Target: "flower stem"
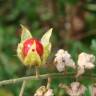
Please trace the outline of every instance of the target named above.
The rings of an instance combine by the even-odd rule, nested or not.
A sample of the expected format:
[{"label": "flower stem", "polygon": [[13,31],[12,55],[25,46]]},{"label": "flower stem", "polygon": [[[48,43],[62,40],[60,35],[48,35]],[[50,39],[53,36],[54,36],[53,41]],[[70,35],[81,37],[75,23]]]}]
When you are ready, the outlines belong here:
[{"label": "flower stem", "polygon": [[36,71],[36,78],[39,78],[39,71],[37,66],[35,67]]},{"label": "flower stem", "polygon": [[24,91],[27,81],[25,79],[22,84],[21,90],[20,91],[19,96],[23,96]]},{"label": "flower stem", "polygon": [[[11,84],[13,84],[21,82],[25,80],[25,81],[34,80],[40,80],[48,78],[50,76],[52,78],[67,78],[65,77],[69,78],[67,77],[71,78],[75,78],[73,76],[76,74],[74,73],[67,73],[65,76],[64,73],[51,73],[49,74],[40,74],[38,79],[37,77],[36,79],[36,76],[29,76],[17,78],[13,79],[5,80],[0,81],[0,86]],[[91,78],[89,77],[93,77],[94,79],[93,83],[94,82],[96,82],[96,74],[91,74],[93,75],[88,74],[84,74],[82,77],[86,79],[87,77],[90,81]],[[79,77],[79,79],[83,79],[81,78]]]},{"label": "flower stem", "polygon": [[48,90],[50,88],[51,82],[51,77],[48,77],[47,88]]},{"label": "flower stem", "polygon": [[[20,91],[19,96],[23,96],[24,91],[27,81],[28,80],[23,80],[23,81]],[[30,73],[31,68],[30,70],[31,67],[28,67],[30,68],[26,71],[26,75],[29,75]]]}]

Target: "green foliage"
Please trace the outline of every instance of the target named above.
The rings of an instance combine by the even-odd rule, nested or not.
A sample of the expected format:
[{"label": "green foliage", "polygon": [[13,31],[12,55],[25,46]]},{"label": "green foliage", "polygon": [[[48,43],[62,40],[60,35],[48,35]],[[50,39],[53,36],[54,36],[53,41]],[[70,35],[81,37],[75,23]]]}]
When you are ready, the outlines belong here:
[{"label": "green foliage", "polygon": [[[0,3],[0,80],[8,79],[13,78],[22,77],[20,76],[25,76],[25,72],[26,68],[21,63],[18,59],[16,54],[16,50],[18,43],[20,40],[20,24],[22,24],[28,26],[31,32],[34,37],[37,36],[37,38],[41,38],[41,37],[48,28],[54,27],[54,31],[53,33],[54,37],[52,39],[53,43],[52,50],[48,63],[52,62],[54,54],[59,48],[68,49],[75,61],[78,57],[78,53],[82,52],[82,51],[95,54],[96,57],[96,54],[96,8],[96,4],[88,3],[89,1],[91,2],[92,0],[86,0],[85,4],[82,6],[84,6],[84,10],[89,14],[85,14],[85,19],[86,27],[83,31],[84,36],[82,36],[82,39],[78,40],[72,40],[72,38],[66,39],[67,37],[67,33],[69,34],[71,32],[67,32],[65,26],[64,26],[67,20],[65,20],[71,17],[66,18],[67,14],[68,15],[66,11],[66,5],[73,6],[74,6],[80,1],[76,0],[58,0],[54,1],[51,5],[49,2],[53,0],[45,0],[45,2],[40,0],[8,0],[6,3],[6,0],[1,0]],[[20,88],[21,85],[19,84],[17,85],[9,85],[12,87],[7,86],[3,88],[1,86],[0,91],[0,96],[18,96],[18,95]],[[57,77],[52,83],[52,87],[56,96],[64,96],[65,92],[61,89],[57,87],[60,81],[68,84],[74,81],[72,78],[61,79],[61,81],[57,80],[59,79]],[[44,80],[40,81],[30,81],[25,91],[25,95],[23,96],[29,96],[29,94],[31,94],[30,96],[35,92],[35,88],[36,89],[41,85]],[[90,96],[90,93],[88,87],[87,90],[84,96]],[[49,51],[51,45],[49,44],[50,45],[46,46],[48,50],[47,51]],[[88,83],[89,86],[91,84],[85,81],[87,80],[82,80],[83,83]],[[42,73],[46,71],[45,69],[41,69],[40,72]],[[96,67],[93,71],[93,73],[96,73]],[[54,70],[53,65],[51,65],[51,66]],[[73,14],[69,14],[70,16]],[[25,38],[26,37],[22,38],[25,39]],[[47,52],[49,55],[50,51],[49,53]],[[60,92],[57,91],[60,90]],[[29,37],[30,33],[28,36]],[[47,39],[45,42],[46,43]],[[33,68],[32,71],[33,73]],[[47,1],[47,5],[46,3]],[[63,31],[63,35],[62,33]],[[29,91],[30,89],[30,93]]]}]

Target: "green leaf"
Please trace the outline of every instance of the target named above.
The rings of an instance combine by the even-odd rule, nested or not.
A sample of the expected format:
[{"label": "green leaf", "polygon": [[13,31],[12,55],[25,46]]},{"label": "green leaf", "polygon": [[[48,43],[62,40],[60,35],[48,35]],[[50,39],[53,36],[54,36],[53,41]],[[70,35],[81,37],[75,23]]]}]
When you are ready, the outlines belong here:
[{"label": "green leaf", "polygon": [[43,46],[47,46],[49,43],[50,38],[52,33],[52,28],[50,29],[45,33],[41,39],[41,44],[42,42]]},{"label": "green leaf", "polygon": [[21,41],[23,41],[29,38],[32,38],[32,36],[30,32],[25,26],[21,25],[22,30],[21,37]]},{"label": "green leaf", "polygon": [[86,10],[87,9],[91,11],[96,11],[96,4],[86,4],[85,8],[86,6]]},{"label": "green leaf", "polygon": [[91,49],[95,51],[96,51],[96,40],[94,38],[91,42]]}]

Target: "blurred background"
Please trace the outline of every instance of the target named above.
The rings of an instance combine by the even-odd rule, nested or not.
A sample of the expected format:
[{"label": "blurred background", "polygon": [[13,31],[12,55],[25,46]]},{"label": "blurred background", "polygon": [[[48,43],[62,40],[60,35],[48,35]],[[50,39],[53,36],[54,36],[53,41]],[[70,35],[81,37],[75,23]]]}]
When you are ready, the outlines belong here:
[{"label": "blurred background", "polygon": [[[49,28],[53,27],[53,32],[51,40],[53,45],[52,50],[53,50],[48,62],[52,62],[54,55],[58,49],[62,48],[69,51],[75,61],[78,57],[78,54],[83,51],[85,52],[92,53],[96,56],[96,1],[94,0],[0,0],[0,80],[3,80],[7,79],[20,77],[25,76],[25,72],[26,68],[25,67],[19,60],[16,55],[16,50],[18,43],[20,40],[20,35],[21,31],[20,24],[22,24],[26,26],[31,32],[33,36],[39,38],[39,40],[42,36]],[[21,83],[17,84],[13,84],[1,87],[0,88],[0,96],[18,96],[18,94],[20,89]],[[27,85],[25,91],[24,96],[33,96],[33,94],[37,88],[41,85],[46,83],[46,80],[36,81],[31,80]],[[64,90],[62,90],[57,87],[59,83],[59,82],[63,80],[55,79],[52,83],[52,87],[54,90],[55,96],[66,96]],[[68,83],[74,81],[73,79],[66,78],[65,80],[64,78],[64,83]],[[51,69],[51,71],[47,69],[48,72],[46,72],[46,69],[43,69],[42,73],[54,72]],[[90,96],[87,89],[85,96]],[[49,67],[54,66],[51,64],[47,66]],[[83,81],[86,85],[88,81],[87,82],[83,80]],[[34,70],[32,70],[32,74],[34,74]],[[94,70],[93,70],[94,74],[96,71]]]}]

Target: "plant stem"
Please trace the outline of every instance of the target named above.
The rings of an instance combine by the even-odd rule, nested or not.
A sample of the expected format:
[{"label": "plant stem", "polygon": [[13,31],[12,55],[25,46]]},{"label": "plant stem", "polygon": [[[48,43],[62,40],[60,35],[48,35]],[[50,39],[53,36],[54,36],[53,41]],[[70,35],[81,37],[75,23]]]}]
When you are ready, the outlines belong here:
[{"label": "plant stem", "polygon": [[[27,81],[28,80],[23,80],[23,81],[20,91],[19,96],[23,96],[24,91]],[[29,75],[30,73],[31,68],[30,70],[31,67],[28,67],[30,68],[26,71],[26,75]]]},{"label": "plant stem", "polygon": [[[35,76],[28,76],[19,78],[6,80],[0,81],[0,86],[11,84],[13,84],[21,82],[25,80],[27,81],[30,80],[40,80],[48,78],[50,76],[52,78],[67,78],[65,77],[69,78],[67,77],[72,78],[74,78],[75,73],[68,73],[65,75],[62,73],[49,73],[51,74],[47,74],[39,75],[39,78],[38,78]],[[92,76],[96,82],[96,74],[91,74],[93,75],[88,74],[84,74],[84,75],[81,76],[85,78],[91,79]]]},{"label": "plant stem", "polygon": [[51,84],[51,77],[48,77],[47,85],[47,89],[49,89]]},{"label": "plant stem", "polygon": [[36,78],[39,78],[39,71],[37,65],[35,68],[36,74]]},{"label": "plant stem", "polygon": [[19,78],[6,80],[0,81],[0,86],[11,84],[13,84],[21,82],[25,80],[28,80],[26,81],[31,80],[36,80],[45,79],[49,77],[49,76],[53,78],[63,77],[65,75],[62,73],[51,73],[50,75],[48,74],[39,75],[39,78],[38,78],[35,76],[28,76]]},{"label": "plant stem", "polygon": [[21,90],[20,91],[19,96],[23,96],[24,91],[26,84],[27,81],[25,79],[22,84]]}]

